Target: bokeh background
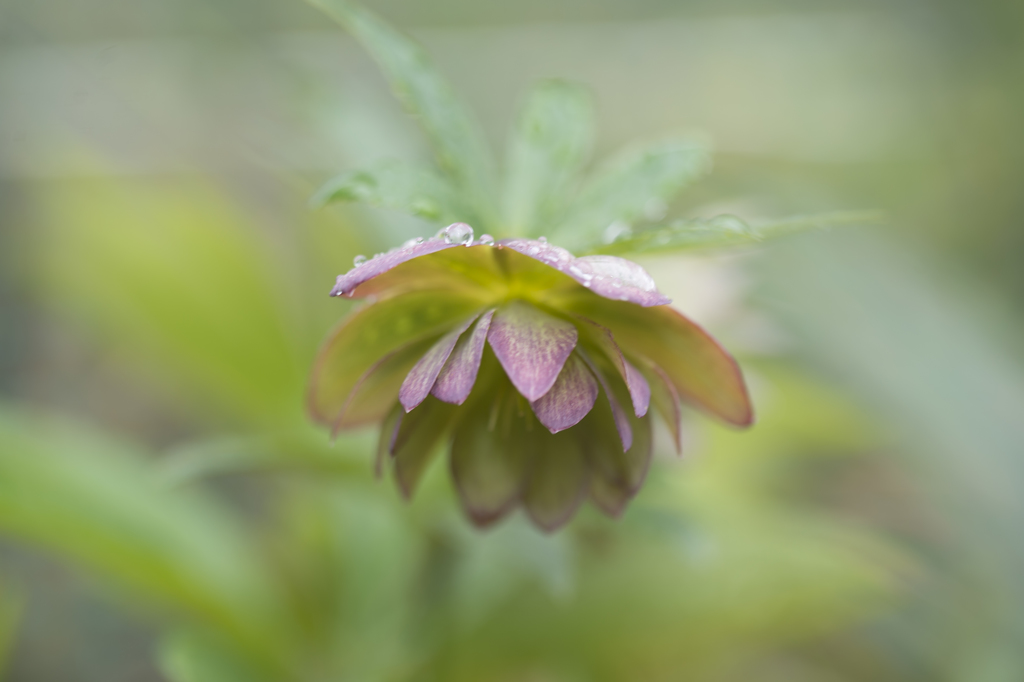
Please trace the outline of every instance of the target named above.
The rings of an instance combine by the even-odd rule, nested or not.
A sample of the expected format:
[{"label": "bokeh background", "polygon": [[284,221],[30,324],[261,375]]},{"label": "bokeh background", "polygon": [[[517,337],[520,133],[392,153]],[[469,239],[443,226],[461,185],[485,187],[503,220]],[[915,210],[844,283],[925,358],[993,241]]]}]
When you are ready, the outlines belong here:
[{"label": "bokeh background", "polygon": [[483,535],[462,520],[441,465],[410,505],[370,471],[374,434],[355,433],[332,446],[302,415],[302,387],[315,346],[347,308],[325,294],[356,254],[377,252],[437,227],[392,213],[347,206],[310,213],[305,199],[329,176],[386,158],[427,159],[427,146],[367,55],[327,18],[297,0],[2,0],[0,17],[0,659],[8,681],[229,682],[260,680],[674,680],[1015,682],[1024,677],[1024,7],[1008,1],[670,0],[379,0],[368,5],[419,39],[478,116],[498,153],[524,93],[537,78],[559,76],[589,85],[598,104],[598,158],[637,138],[700,129],[716,142],[716,171],[672,205],[670,215],[706,218],[726,211],[753,220],[839,209],[883,209],[886,225],[803,235],[753,249],[649,258],[643,262],[678,305],[735,350],[748,373],[760,422],[748,432],[734,433],[689,414],[683,459],[662,447],[646,487],[620,522],[587,511],[557,536],[540,535],[518,517]]}]

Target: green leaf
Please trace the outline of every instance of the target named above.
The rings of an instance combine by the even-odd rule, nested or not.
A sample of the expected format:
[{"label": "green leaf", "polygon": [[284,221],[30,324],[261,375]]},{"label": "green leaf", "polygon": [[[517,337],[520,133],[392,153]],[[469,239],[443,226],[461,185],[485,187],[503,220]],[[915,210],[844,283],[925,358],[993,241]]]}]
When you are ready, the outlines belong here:
[{"label": "green leaf", "polygon": [[514,234],[538,234],[549,227],[547,222],[556,212],[565,208],[562,204],[576,175],[589,156],[593,141],[593,104],[589,91],[581,86],[558,80],[547,80],[537,85],[527,100],[509,145],[507,175],[504,190],[503,205],[506,227]]},{"label": "green leaf", "polygon": [[589,253],[610,254],[618,255],[642,253],[680,251],[694,249],[731,247],[757,243],[806,231],[828,229],[835,226],[859,224],[879,224],[884,218],[882,213],[875,211],[840,211],[812,215],[796,216],[753,226],[732,215],[721,215],[708,219],[676,220],[664,226],[654,227],[624,234],[610,243],[590,249]]},{"label": "green leaf", "polygon": [[480,229],[495,223],[493,164],[482,135],[475,120],[455,95],[448,83],[432,64],[421,47],[368,10],[345,0],[308,0],[346,28],[375,59],[383,71],[396,95],[408,111],[415,116],[426,133],[434,149],[440,168],[463,194],[475,213],[460,217],[462,221],[473,223]]},{"label": "green leaf", "polygon": [[642,217],[650,217],[663,212],[667,203],[683,188],[710,170],[710,152],[706,144],[694,139],[673,139],[643,148],[626,151],[589,182],[572,206],[557,223],[552,241],[565,245],[571,250],[598,241],[614,223],[628,225]]},{"label": "green leaf", "polygon": [[270,578],[262,569],[259,556],[236,520],[212,500],[196,491],[168,490],[144,464],[140,454],[82,428],[8,409],[0,413],[0,532],[47,549],[90,568],[177,614],[214,630],[254,660],[272,665],[288,620],[284,604]]},{"label": "green leaf", "polygon": [[389,160],[368,169],[347,173],[329,180],[310,199],[310,207],[317,208],[333,202],[357,202],[380,208],[400,210],[430,221],[447,223],[461,221],[467,211],[457,198],[457,193],[446,179],[427,169],[418,168],[397,160]]},{"label": "green leaf", "polygon": [[232,649],[207,633],[197,630],[179,630],[163,637],[159,642],[158,661],[160,672],[172,682],[270,682],[275,678],[238,657]]}]

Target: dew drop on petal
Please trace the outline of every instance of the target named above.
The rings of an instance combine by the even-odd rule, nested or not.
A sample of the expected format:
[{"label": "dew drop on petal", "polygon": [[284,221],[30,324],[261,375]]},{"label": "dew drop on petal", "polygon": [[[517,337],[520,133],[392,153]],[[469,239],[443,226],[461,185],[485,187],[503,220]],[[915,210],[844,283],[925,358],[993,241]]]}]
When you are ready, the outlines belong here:
[{"label": "dew drop on petal", "polygon": [[539,242],[543,243],[547,243],[548,239],[544,236],[540,236],[538,239]]},{"label": "dew drop on petal", "polygon": [[367,262],[367,258],[365,255],[359,254],[353,260],[354,267],[358,267],[362,265]]},{"label": "dew drop on petal", "polygon": [[414,237],[404,242],[402,245],[403,248],[409,248],[416,245],[420,244],[424,241],[423,237]]},{"label": "dew drop on petal", "polygon": [[468,224],[462,223],[453,223],[440,231],[438,236],[442,236],[446,244],[462,244],[467,246],[472,244],[474,237],[473,229]]},{"label": "dew drop on petal", "polygon": [[485,234],[481,235],[479,239],[479,243],[485,245],[489,246],[494,245],[495,241],[494,237],[489,234]]}]

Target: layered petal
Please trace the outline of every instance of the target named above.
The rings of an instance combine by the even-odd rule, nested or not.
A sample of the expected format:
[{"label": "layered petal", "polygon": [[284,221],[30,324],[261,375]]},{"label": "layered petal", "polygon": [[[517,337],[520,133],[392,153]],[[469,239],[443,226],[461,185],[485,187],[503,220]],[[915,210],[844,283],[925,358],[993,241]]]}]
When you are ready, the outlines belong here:
[{"label": "layered petal", "polygon": [[665,306],[642,308],[627,302],[609,301],[584,291],[563,298],[558,302],[562,307],[608,328],[625,353],[656,363],[661,368],[684,399],[729,423],[739,426],[747,426],[753,422],[753,413],[745,383],[737,363],[713,338],[697,325],[672,308]]},{"label": "layered petal", "polygon": [[582,323],[581,328],[590,345],[594,346],[604,357],[612,363],[627,386],[636,417],[643,417],[648,412],[651,396],[651,389],[646,379],[637,368],[626,359],[614,339],[610,330],[586,318],[579,318]]},{"label": "layered petal", "polygon": [[472,296],[428,290],[408,293],[366,305],[348,316],[330,336],[321,348],[314,363],[307,399],[308,410],[315,420],[326,425],[333,424],[357,382],[376,363],[389,354],[414,342],[439,335],[481,309],[480,301]]},{"label": "layered petal", "polygon": [[402,493],[407,499],[411,497],[428,464],[438,452],[438,443],[448,430],[456,415],[456,407],[429,397],[413,412],[399,416],[391,447],[391,453],[394,459],[395,478]]},{"label": "layered petal", "polygon": [[576,425],[591,411],[599,393],[598,382],[585,363],[578,354],[574,353],[569,356],[551,389],[539,399],[530,404],[539,421],[553,434],[564,430]]},{"label": "layered petal", "polygon": [[436,342],[434,336],[414,342],[387,355],[373,365],[358,379],[335,420],[332,432],[336,434],[340,430],[377,422],[386,415],[394,403],[396,393],[411,369],[418,361]]},{"label": "layered petal", "polygon": [[643,307],[666,305],[671,300],[659,293],[653,279],[641,266],[631,261],[614,256],[599,255],[576,258],[569,251],[542,240],[517,239],[502,240],[499,245],[513,250],[543,263],[567,275],[600,296],[616,300],[627,301]]},{"label": "layered petal", "polygon": [[551,389],[568,357],[576,345],[578,333],[574,325],[564,320],[554,317],[523,301],[512,301],[498,310],[493,319],[488,334],[488,341],[509,378],[518,391],[531,402],[537,400]]},{"label": "layered petal", "polygon": [[629,415],[621,406],[620,400],[607,377],[601,365],[607,365],[607,361],[603,361],[600,357],[594,358],[582,350],[578,353],[584,360],[603,389],[612,418],[609,423],[614,425],[618,433],[618,440],[621,444],[623,450],[629,450],[633,441],[633,435]]},{"label": "layered petal", "polygon": [[649,378],[649,385],[651,389],[651,401],[659,415],[669,428],[677,454],[681,454],[682,450],[681,433],[681,411],[679,394],[671,380],[657,364],[649,362],[646,368],[646,372]]},{"label": "layered petal", "polygon": [[529,457],[533,447],[533,439],[524,417],[518,414],[516,404],[518,397],[506,383],[504,392],[489,400],[478,400],[456,429],[451,450],[451,469],[456,488],[465,511],[475,525],[485,527],[499,520],[519,503],[525,483]]},{"label": "layered petal", "polygon": [[546,435],[536,440],[537,445],[532,458],[523,497],[523,505],[528,515],[537,526],[548,532],[554,531],[571,519],[586,496],[591,475],[590,469],[580,435],[572,432],[564,432],[556,435]]},{"label": "layered petal", "polygon": [[483,313],[470,333],[462,336],[438,376],[430,393],[442,401],[458,405],[463,404],[472,390],[477,378],[488,333],[495,309]]},{"label": "layered petal", "polygon": [[[631,414],[622,415],[629,423],[632,440],[628,448],[621,448],[613,426],[615,419],[610,406],[599,401],[595,409],[581,425],[586,447],[587,458],[592,471],[589,490],[591,498],[598,507],[611,516],[618,516],[641,487],[650,464],[653,444],[650,415],[640,419]],[[611,383],[612,397],[624,398],[622,388]]]},{"label": "layered petal", "polygon": [[407,413],[419,405],[430,393],[443,367],[448,360],[460,337],[478,317],[472,316],[454,328],[443,336],[425,353],[408,373],[399,390],[399,401]]}]

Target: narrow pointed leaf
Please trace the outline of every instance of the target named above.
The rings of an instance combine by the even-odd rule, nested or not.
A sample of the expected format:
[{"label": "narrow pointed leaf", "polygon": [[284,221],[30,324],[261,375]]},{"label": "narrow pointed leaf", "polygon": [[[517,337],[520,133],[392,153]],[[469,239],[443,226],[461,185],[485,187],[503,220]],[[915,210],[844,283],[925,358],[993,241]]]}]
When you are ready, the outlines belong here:
[{"label": "narrow pointed leaf", "polygon": [[427,467],[439,450],[438,444],[449,428],[456,414],[454,406],[429,398],[415,410],[401,417],[392,445],[395,478],[401,492],[407,499],[412,497],[416,487]]},{"label": "narrow pointed leaf", "polygon": [[585,188],[558,224],[554,239],[571,249],[585,247],[600,240],[611,225],[618,222],[628,225],[642,217],[649,217],[652,209],[662,207],[684,187],[706,173],[710,167],[710,154],[707,146],[695,140],[680,139],[667,141],[645,148],[628,151],[597,175]]},{"label": "narrow pointed leaf", "polygon": [[448,223],[460,220],[467,214],[448,180],[427,169],[419,168],[397,160],[389,160],[369,168],[340,175],[326,182],[310,199],[311,208],[319,208],[329,203],[342,202],[356,202],[376,207],[402,211],[433,222]]},{"label": "narrow pointed leaf", "polygon": [[545,394],[554,384],[563,366],[576,344],[578,336],[575,326],[568,322],[544,313],[532,305],[521,301],[513,301],[499,309],[493,318],[487,338],[498,359],[512,383],[527,400],[535,401]]},{"label": "narrow pointed leaf", "polygon": [[476,319],[475,314],[444,335],[425,353],[408,373],[400,388],[398,399],[407,413],[419,405],[430,393],[437,378],[456,345],[460,337]]},{"label": "narrow pointed leaf", "polygon": [[451,458],[452,475],[464,509],[473,523],[480,527],[486,527],[498,521],[519,503],[526,477],[529,456],[534,446],[534,439],[525,419],[517,413],[516,404],[518,397],[512,387],[505,384],[504,394],[490,401],[484,400],[478,401],[471,412],[458,426],[452,443]]},{"label": "narrow pointed leaf", "polygon": [[549,218],[560,209],[572,181],[589,155],[593,139],[593,103],[589,91],[580,86],[557,80],[548,80],[539,84],[530,95],[522,111],[508,150],[509,163],[503,200],[504,216],[509,230],[515,234],[537,234],[550,224]]},{"label": "narrow pointed leaf", "polygon": [[534,412],[540,422],[553,434],[577,425],[592,409],[599,393],[599,384],[583,360],[576,354],[572,354],[565,363],[553,387],[542,397],[531,404]]},{"label": "narrow pointed leaf", "polygon": [[387,78],[395,94],[410,113],[414,115],[426,133],[434,149],[440,167],[475,209],[475,215],[461,217],[472,223],[491,224],[495,217],[492,163],[482,135],[476,123],[419,45],[368,10],[347,0],[309,0],[345,27],[375,59]]},{"label": "narrow pointed leaf", "polygon": [[633,231],[611,242],[588,249],[590,253],[623,255],[627,254],[668,252],[740,246],[754,244],[807,231],[824,230],[839,226],[862,224],[877,224],[883,221],[883,214],[877,211],[839,211],[803,216],[796,216],[751,226],[733,215],[721,215],[708,219],[677,220],[664,225]]},{"label": "narrow pointed leaf", "polygon": [[413,342],[437,335],[475,312],[480,307],[477,300],[448,292],[418,291],[378,301],[351,313],[329,337],[319,352],[313,368],[307,399],[310,415],[321,424],[332,425],[356,384],[368,369],[390,353]]},{"label": "narrow pointed leaf", "polygon": [[438,376],[431,391],[432,395],[445,402],[459,405],[463,404],[470,394],[477,378],[489,329],[495,310],[491,309],[481,316],[470,333],[462,336]]},{"label": "narrow pointed leaf", "polygon": [[537,440],[538,447],[531,460],[529,473],[523,495],[523,504],[527,513],[537,526],[548,532],[552,532],[567,522],[573,515],[586,497],[590,475],[590,471],[580,436],[573,431],[547,436]]},{"label": "narrow pointed leaf", "polygon": [[632,355],[657,363],[671,380],[682,398],[729,423],[739,426],[749,426],[753,420],[753,411],[742,374],[735,360],[704,330],[671,307],[665,306],[642,308],[628,303],[605,300],[586,292],[559,300],[562,306],[609,329],[618,343]]}]

